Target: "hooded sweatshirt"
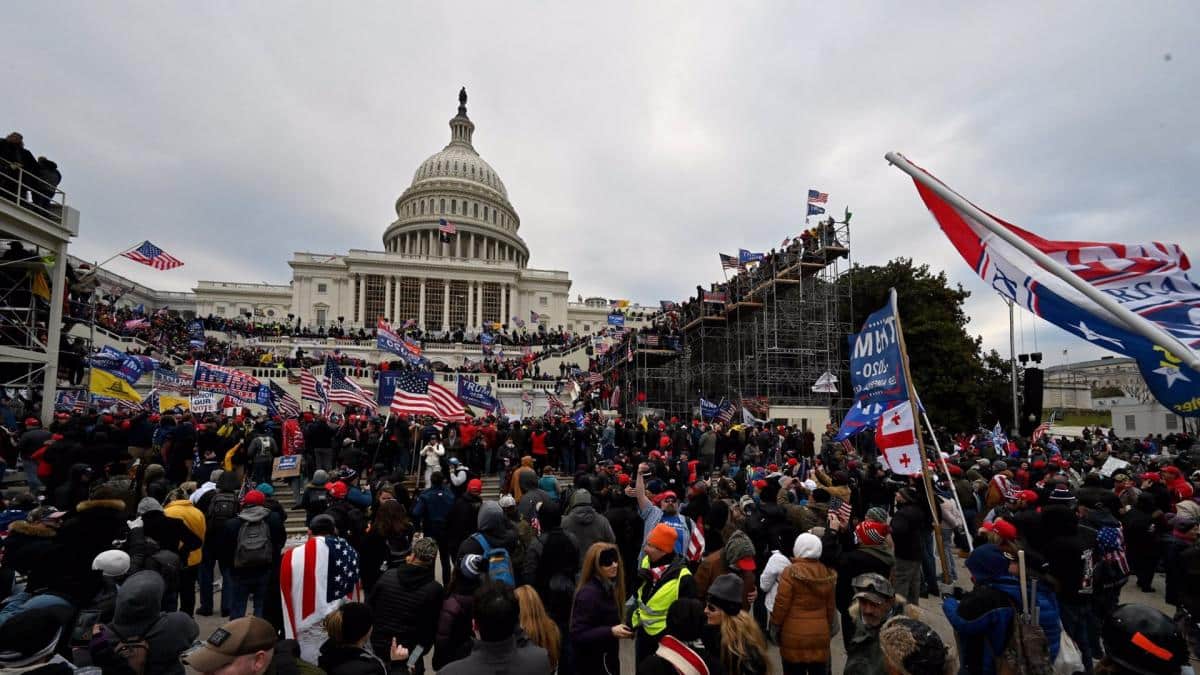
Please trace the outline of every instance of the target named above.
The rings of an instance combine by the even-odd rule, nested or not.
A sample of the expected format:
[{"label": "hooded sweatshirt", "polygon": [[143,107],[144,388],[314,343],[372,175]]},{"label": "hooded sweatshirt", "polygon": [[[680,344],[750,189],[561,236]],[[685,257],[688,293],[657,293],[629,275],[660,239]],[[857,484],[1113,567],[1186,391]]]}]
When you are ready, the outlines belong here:
[{"label": "hooded sweatshirt", "polygon": [[130,576],[121,586],[118,592],[114,617],[105,634],[106,640],[93,645],[93,653],[97,666],[120,662],[108,660],[121,658],[110,652],[120,637],[143,636],[149,644],[146,672],[168,675],[183,675],[185,671],[178,656],[196,640],[199,631],[194,619],[181,612],[164,613],[160,611],[164,587],[162,577],[153,571],[141,571]]},{"label": "hooded sweatshirt", "polygon": [[536,516],[537,504],[549,500],[551,496],[538,486],[539,480],[536,473],[532,471],[523,471],[518,474],[518,483],[522,492],[518,505],[518,510],[521,516],[528,521],[532,521]]},{"label": "hooded sweatshirt", "polygon": [[577,489],[570,497],[565,516],[562,521],[562,529],[573,535],[578,543],[581,566],[589,548],[596,542],[616,543],[615,534],[607,519],[595,511],[592,502],[592,496],[587,490]]},{"label": "hooded sweatshirt", "polygon": [[[518,542],[516,530],[512,523],[506,518],[497,501],[484,501],[481,506],[477,518],[477,533],[482,534],[492,548],[504,548],[509,551],[514,565],[514,573],[519,573],[521,569],[519,562]],[[458,548],[459,557],[472,554],[483,555],[484,549],[473,535],[466,538]]]}]

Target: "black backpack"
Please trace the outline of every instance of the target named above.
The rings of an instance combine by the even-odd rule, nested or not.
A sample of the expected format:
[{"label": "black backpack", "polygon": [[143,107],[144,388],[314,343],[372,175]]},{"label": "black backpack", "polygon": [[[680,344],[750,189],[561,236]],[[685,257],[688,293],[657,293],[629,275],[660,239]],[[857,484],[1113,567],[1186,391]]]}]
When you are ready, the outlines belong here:
[{"label": "black backpack", "polygon": [[213,495],[212,501],[208,503],[208,512],[204,514],[206,520],[210,523],[208,527],[212,527],[211,523],[215,520],[221,522],[228,520],[238,514],[238,499],[236,494],[231,492],[219,492]]}]

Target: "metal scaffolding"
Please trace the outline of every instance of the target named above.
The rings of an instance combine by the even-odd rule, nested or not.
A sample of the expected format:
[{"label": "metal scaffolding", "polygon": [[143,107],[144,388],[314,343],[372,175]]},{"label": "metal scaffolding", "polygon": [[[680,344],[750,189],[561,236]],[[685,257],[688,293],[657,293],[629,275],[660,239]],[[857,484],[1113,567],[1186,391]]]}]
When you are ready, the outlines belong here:
[{"label": "metal scaffolding", "polygon": [[679,350],[649,348],[640,337],[631,344],[632,360],[622,359],[612,365],[625,392],[639,392],[639,397],[628,396],[625,415],[636,415],[640,409],[660,410],[669,415],[694,416],[700,396],[713,402],[765,400],[771,405],[823,407],[840,414],[850,403],[845,392],[836,394],[812,392],[813,384],[827,371],[840,380],[849,368],[845,337],[853,331],[849,322],[838,318],[851,316],[849,224],[827,221],[820,224],[817,237],[767,256],[758,268],[742,272],[728,281],[697,289],[698,298],[682,305],[679,322]]}]

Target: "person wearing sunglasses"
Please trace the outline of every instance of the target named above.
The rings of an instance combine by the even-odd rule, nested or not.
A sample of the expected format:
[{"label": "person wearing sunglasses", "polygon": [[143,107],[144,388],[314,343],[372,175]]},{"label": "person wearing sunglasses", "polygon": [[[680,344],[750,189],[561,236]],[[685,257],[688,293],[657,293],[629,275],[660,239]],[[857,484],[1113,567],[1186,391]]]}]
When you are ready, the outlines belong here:
[{"label": "person wearing sunglasses", "polygon": [[617,548],[614,544],[599,542],[592,545],[586,552],[572,608],[568,640],[574,653],[576,672],[582,675],[615,675],[621,672],[619,657],[619,640],[633,638],[633,630],[622,623],[622,612],[625,595],[625,584],[622,559]]},{"label": "person wearing sunglasses", "polygon": [[724,673],[743,675],[759,675],[769,672],[767,643],[764,634],[750,613],[743,609],[743,580],[738,574],[730,573],[718,577],[709,589],[704,610],[707,622],[704,640],[706,651],[711,654],[719,654]]}]

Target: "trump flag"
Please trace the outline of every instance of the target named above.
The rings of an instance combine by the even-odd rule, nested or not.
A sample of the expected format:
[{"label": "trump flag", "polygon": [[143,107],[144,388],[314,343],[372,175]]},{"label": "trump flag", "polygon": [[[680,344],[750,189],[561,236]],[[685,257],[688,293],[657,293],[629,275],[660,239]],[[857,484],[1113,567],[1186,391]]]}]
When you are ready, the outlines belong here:
[{"label": "trump flag", "polygon": [[[1200,373],[1184,362],[1200,345],[1200,286],[1187,275],[1191,264],[1179,245],[1154,241],[1129,244],[1102,242],[1048,240],[987,214],[957,195],[932,175],[896,154],[888,158],[913,177],[919,194],[947,237],[975,272],[1001,296],[1095,346],[1134,357],[1151,393],[1174,414],[1200,416]],[[1089,295],[1076,286],[1086,283],[1096,290]]]}]

